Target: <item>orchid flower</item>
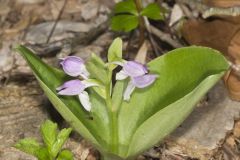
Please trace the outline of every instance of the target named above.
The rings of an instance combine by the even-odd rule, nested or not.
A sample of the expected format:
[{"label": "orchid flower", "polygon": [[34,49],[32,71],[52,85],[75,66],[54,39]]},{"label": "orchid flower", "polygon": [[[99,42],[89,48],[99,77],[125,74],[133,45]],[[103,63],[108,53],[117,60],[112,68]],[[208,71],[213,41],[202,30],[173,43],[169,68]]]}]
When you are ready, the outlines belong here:
[{"label": "orchid flower", "polygon": [[59,95],[64,95],[73,96],[78,95],[80,101],[84,108],[85,109],[88,111],[92,110],[91,109],[91,104],[88,93],[85,90],[86,88],[94,86],[98,86],[98,84],[91,82],[90,82],[86,80],[80,81],[82,80],[71,80],[64,83],[64,84],[56,89],[57,90]]},{"label": "orchid flower", "polygon": [[89,77],[89,73],[86,68],[84,64],[84,61],[79,57],[73,56],[69,56],[60,60],[63,60],[60,63],[62,66],[65,73],[73,77],[81,76],[83,79],[87,79]]},{"label": "orchid flower", "polygon": [[80,101],[84,108],[88,111],[92,110],[91,109],[91,104],[88,93],[84,90],[87,88],[93,86],[98,86],[98,84],[96,83],[91,82],[88,80],[89,74],[89,73],[86,68],[84,62],[80,57],[73,56],[69,56],[67,57],[60,60],[62,60],[60,63],[62,66],[65,73],[69,75],[74,77],[81,76],[81,77],[86,80],[82,80],[82,81],[77,79],[75,80],[71,80],[66,82],[61,86],[56,89],[57,90],[59,95],[66,95],[71,96],[78,95]]},{"label": "orchid flower", "polygon": [[148,70],[146,66],[142,64],[135,61],[128,61],[124,62],[115,62],[115,64],[122,66],[122,70],[116,74],[116,80],[123,80],[129,77],[130,77],[130,81],[127,86],[126,90],[124,92],[123,99],[127,101],[129,100],[131,95],[135,88],[144,88],[150,85],[156,80],[157,76],[157,75],[152,74],[148,74]]}]

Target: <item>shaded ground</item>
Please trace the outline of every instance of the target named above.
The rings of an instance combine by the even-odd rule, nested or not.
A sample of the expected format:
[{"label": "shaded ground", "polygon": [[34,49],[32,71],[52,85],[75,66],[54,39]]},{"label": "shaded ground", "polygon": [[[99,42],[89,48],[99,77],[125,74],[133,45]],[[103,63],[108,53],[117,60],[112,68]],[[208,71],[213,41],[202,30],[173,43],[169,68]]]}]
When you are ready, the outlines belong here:
[{"label": "shaded ground", "polygon": [[[48,1],[40,0],[0,0],[0,78],[1,82],[0,93],[0,160],[32,160],[34,158],[19,151],[11,147],[18,140],[25,137],[35,137],[40,140],[39,131],[39,126],[45,119],[50,118],[59,123],[62,127],[66,125],[59,115],[53,110],[51,105],[43,94],[24,60],[17,54],[12,49],[14,45],[22,43],[26,44],[35,50],[38,55],[51,65],[58,66],[58,58],[70,55],[78,55],[86,60],[93,51],[105,58],[106,49],[117,34],[109,30],[107,20],[110,13],[110,9],[113,5],[113,1],[101,0],[102,1],[94,0],[89,1],[83,0],[67,0],[66,5],[64,0],[59,1],[55,0]],[[239,159],[240,141],[240,103],[229,99],[226,89],[222,83],[219,83],[202,101],[188,119],[171,135],[163,142],[143,154],[139,159],[155,159],[172,160],[195,159],[206,160],[210,159],[219,160],[235,160]],[[183,46],[188,44],[179,36],[177,31],[178,25],[168,26],[168,23],[175,23],[173,18],[167,18],[166,22],[154,23],[157,30],[153,36],[162,53],[172,49],[176,46]],[[98,153],[86,142],[74,132],[66,146],[74,152],[76,159],[85,159],[92,160],[98,158]],[[205,7],[197,1],[195,3],[185,0],[177,2],[187,18],[196,19]],[[137,32],[130,38],[126,33],[123,37],[125,40],[124,48],[129,53],[128,57],[134,58],[137,52]],[[149,42],[147,46],[148,50],[147,60],[150,60],[155,55]],[[168,1],[163,4],[173,11],[176,1]],[[129,48],[129,39],[132,39]],[[177,13],[180,14],[179,10],[175,9]]]}]

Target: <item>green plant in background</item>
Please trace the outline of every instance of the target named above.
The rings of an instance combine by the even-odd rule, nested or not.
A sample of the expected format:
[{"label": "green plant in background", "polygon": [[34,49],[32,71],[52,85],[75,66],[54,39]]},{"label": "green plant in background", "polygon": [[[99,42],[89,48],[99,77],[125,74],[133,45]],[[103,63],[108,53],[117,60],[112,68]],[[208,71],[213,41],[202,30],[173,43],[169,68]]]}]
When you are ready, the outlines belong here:
[{"label": "green plant in background", "polygon": [[46,120],[41,126],[41,132],[44,143],[44,145],[39,144],[35,139],[31,138],[26,138],[19,141],[14,147],[26,153],[30,154],[34,156],[40,160],[73,160],[73,155],[70,151],[66,149],[62,149],[64,143],[65,143],[69,136],[72,130],[71,128],[66,129],[62,129],[58,134],[57,128],[57,124],[50,121],[51,120]]},{"label": "green plant in background", "polygon": [[149,4],[145,7],[143,7],[142,0],[125,0],[121,2],[120,2],[115,5],[114,11],[114,15],[111,20],[111,26],[112,30],[117,31],[121,31],[128,32],[139,27],[139,32],[140,34],[139,39],[140,39],[139,43],[140,45],[143,43],[144,39],[145,30],[146,26],[145,25],[144,16],[150,19],[155,20],[163,20],[164,16],[165,10],[162,8],[156,3],[151,3]]},{"label": "green plant in background", "polygon": [[[23,46],[18,46],[17,49],[28,63],[42,88],[54,106],[69,124],[80,134],[89,141],[100,151],[103,160],[126,160],[134,159],[141,153],[160,141],[182,123],[185,118],[190,114],[196,104],[201,98],[222,76],[229,66],[225,58],[217,51],[209,48],[201,47],[190,47],[180,48],[172,51],[151,61],[146,65],[133,61],[126,61],[122,59],[122,39],[116,38],[108,50],[108,62],[106,63],[100,58],[94,54],[86,63],[79,57],[70,56],[61,60],[61,64],[63,68],[64,72],[56,68],[49,66],[28,49]],[[119,65],[123,69],[114,76],[113,71]]]},{"label": "green plant in background", "polygon": [[143,23],[142,20],[143,16],[145,16],[150,19],[157,20],[164,20],[163,11],[156,3],[152,3],[148,4],[145,8],[143,8],[141,0],[126,0],[116,4],[115,7],[114,11],[115,15],[112,17],[111,24],[111,28],[116,31],[123,31],[128,32],[136,28]]}]

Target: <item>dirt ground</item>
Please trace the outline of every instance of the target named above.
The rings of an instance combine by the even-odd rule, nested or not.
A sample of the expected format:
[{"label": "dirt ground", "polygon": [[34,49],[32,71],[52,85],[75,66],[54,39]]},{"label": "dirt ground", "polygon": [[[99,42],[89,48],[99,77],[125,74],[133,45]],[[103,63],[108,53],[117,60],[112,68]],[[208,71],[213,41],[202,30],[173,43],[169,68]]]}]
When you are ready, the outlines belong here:
[{"label": "dirt ground", "polygon": [[[238,40],[240,36],[239,32],[240,26],[240,5],[238,1],[227,2],[215,0],[210,1],[206,0],[157,0],[156,2],[168,10],[165,21],[151,22],[152,31],[146,39],[146,45],[147,51],[145,55],[139,50],[138,41],[138,31],[130,33],[119,33],[112,31],[109,27],[109,19],[116,0],[0,0],[0,160],[33,160],[34,158],[12,147],[18,140],[27,137],[34,137],[40,140],[39,127],[43,121],[50,118],[62,127],[68,126],[61,117],[54,109],[43,93],[26,63],[13,49],[17,44],[24,44],[32,49],[39,56],[50,65],[58,66],[58,59],[70,55],[75,55],[87,59],[93,51],[106,60],[106,50],[115,37],[120,36],[124,39],[124,50],[128,53],[125,58],[132,59],[136,57],[141,60],[146,58],[148,61],[175,48],[191,45],[197,45],[208,46],[219,50],[237,66],[240,62],[240,45]],[[240,160],[240,83],[239,76],[233,65],[233,70],[225,75],[224,79],[215,86],[202,100],[190,116],[177,130],[156,146],[139,156],[139,160],[222,160]],[[73,151],[77,160],[92,160],[99,159],[99,153],[75,132],[65,146]],[[144,3],[152,2],[155,0],[145,0]]]}]

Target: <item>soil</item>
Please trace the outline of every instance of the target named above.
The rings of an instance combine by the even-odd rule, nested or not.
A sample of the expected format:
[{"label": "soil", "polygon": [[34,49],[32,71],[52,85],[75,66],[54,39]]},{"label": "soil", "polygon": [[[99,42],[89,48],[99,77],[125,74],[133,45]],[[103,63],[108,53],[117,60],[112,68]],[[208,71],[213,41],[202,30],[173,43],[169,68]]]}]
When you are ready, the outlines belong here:
[{"label": "soil", "polygon": [[[215,33],[216,29],[206,29],[202,25],[211,26],[214,20],[221,24],[226,25],[230,23],[234,30],[238,30],[239,24],[232,21],[232,17],[211,17],[203,19],[204,12],[211,7],[232,7],[232,4],[219,2],[215,0],[211,2],[198,0],[194,1],[184,0],[155,0],[170,11],[166,15],[166,20],[159,22],[155,21],[150,23],[155,31],[146,37],[147,42],[139,52],[138,31],[130,33],[117,33],[110,30],[108,19],[116,1],[100,0],[57,0],[46,1],[42,0],[0,0],[0,160],[34,160],[34,158],[12,147],[18,140],[27,137],[34,137],[41,142],[39,130],[40,125],[45,119],[50,119],[58,123],[61,128],[68,125],[54,109],[40,88],[26,63],[13,49],[16,44],[24,44],[31,48],[47,63],[54,66],[58,66],[58,59],[70,55],[75,55],[87,60],[93,51],[106,60],[106,51],[109,45],[116,36],[121,36],[124,40],[124,49],[126,58],[131,59],[136,57],[142,61],[148,61],[177,47],[198,44],[215,48],[221,50],[227,57],[232,56],[233,62],[238,62],[239,52],[233,53],[229,42],[234,41],[234,49],[237,49],[240,45],[225,32]],[[236,101],[238,97],[232,100],[233,96],[229,96],[224,83],[220,82],[202,100],[188,119],[173,133],[160,143],[144,153],[137,159],[142,160],[231,160],[240,160],[240,103]],[[65,146],[73,151],[76,160],[92,160],[99,159],[99,153],[77,133],[73,133]],[[213,34],[215,39],[220,36],[222,43],[209,41],[201,37],[202,33]],[[225,80],[233,89],[240,83],[233,84]],[[233,29],[228,29],[233,37],[238,37],[233,33]],[[201,24],[201,32],[195,26]],[[234,95],[240,95],[238,90],[234,91]],[[181,28],[184,21],[189,23]],[[145,4],[154,0],[144,0]],[[237,1],[233,7],[239,7]],[[231,74],[236,80],[237,74]]]}]

